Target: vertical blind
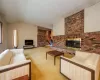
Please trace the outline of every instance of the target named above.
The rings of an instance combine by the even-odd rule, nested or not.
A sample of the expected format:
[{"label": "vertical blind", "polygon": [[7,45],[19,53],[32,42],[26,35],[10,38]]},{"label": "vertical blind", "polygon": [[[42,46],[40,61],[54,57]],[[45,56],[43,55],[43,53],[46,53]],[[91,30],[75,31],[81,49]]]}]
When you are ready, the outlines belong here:
[{"label": "vertical blind", "polygon": [[2,23],[0,21],[0,43],[2,43]]}]

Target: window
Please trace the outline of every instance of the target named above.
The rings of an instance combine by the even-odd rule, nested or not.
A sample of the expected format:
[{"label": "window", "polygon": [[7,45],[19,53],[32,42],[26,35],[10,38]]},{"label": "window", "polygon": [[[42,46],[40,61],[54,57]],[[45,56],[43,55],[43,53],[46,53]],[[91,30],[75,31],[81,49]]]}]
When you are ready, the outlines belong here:
[{"label": "window", "polygon": [[0,43],[2,43],[2,23],[0,21]]}]

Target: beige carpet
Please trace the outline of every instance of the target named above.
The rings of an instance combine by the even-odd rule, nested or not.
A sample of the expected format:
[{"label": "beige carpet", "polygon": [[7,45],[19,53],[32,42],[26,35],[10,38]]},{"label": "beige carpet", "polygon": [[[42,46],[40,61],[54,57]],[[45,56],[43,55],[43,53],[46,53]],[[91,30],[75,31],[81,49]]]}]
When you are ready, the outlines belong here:
[{"label": "beige carpet", "polygon": [[24,51],[25,54],[27,58],[30,58],[32,62],[32,80],[67,80],[64,76],[60,74],[59,64],[60,66],[59,60],[60,60],[58,56],[56,60],[56,64],[54,67],[54,58],[53,57],[48,55],[48,59],[46,61],[46,51],[49,51],[51,49],[47,48],[39,47],[41,48],[28,49]]},{"label": "beige carpet", "polygon": [[[48,59],[46,61],[46,52],[50,50],[49,48],[40,47],[40,48],[29,49],[25,50],[24,51],[25,54],[27,59],[31,59],[32,67],[32,73],[31,71],[32,75],[32,80],[68,80],[68,79],[64,77],[64,76],[60,74],[60,67],[59,69],[60,65],[60,61],[58,60],[60,60],[58,56],[56,60],[56,64],[54,67],[54,58],[52,56],[48,55]],[[66,55],[69,57],[71,56]]]}]

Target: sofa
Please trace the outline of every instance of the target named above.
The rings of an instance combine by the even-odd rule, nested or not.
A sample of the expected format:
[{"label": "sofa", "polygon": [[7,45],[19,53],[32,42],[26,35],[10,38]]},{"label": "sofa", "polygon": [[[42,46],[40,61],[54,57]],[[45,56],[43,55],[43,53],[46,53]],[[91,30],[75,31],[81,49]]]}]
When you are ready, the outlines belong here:
[{"label": "sofa", "polygon": [[84,52],[80,51],[75,51],[75,56],[71,58],[69,58],[62,56],[60,58],[60,73],[67,77],[69,80],[98,80],[99,79],[100,65],[100,55],[93,53]]},{"label": "sofa", "polygon": [[23,49],[8,49],[6,50],[1,53],[0,54],[0,80],[11,80],[27,75],[29,79],[30,80],[31,80],[31,61],[30,60],[26,60],[25,55],[24,57]]}]

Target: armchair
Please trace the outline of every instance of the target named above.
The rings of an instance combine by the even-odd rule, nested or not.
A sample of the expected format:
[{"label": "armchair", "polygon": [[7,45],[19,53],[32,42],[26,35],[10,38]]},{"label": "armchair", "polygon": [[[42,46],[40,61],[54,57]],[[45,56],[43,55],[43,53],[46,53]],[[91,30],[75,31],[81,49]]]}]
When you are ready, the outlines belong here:
[{"label": "armchair", "polygon": [[75,55],[74,57],[70,59],[62,56],[60,58],[61,64],[60,62],[61,67],[60,65],[60,70],[61,74],[62,74],[68,78],[70,80],[98,80],[99,76],[100,66],[100,56],[98,54],[85,52],[77,51],[76,50]]}]

